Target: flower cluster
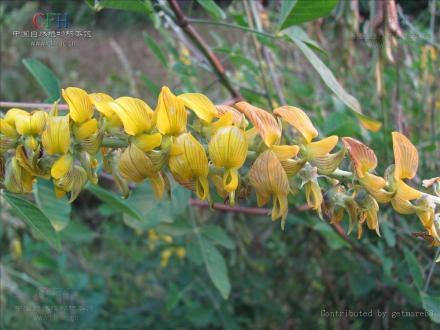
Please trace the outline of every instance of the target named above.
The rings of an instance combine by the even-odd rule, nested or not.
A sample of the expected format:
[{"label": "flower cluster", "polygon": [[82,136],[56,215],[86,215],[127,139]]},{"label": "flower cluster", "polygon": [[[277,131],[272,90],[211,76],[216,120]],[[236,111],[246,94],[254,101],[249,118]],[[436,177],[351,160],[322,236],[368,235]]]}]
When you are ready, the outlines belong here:
[{"label": "flower cluster", "polygon": [[[350,137],[342,137],[341,147],[335,151],[340,140],[336,135],[318,139],[319,133],[305,112],[297,107],[281,106],[271,113],[242,101],[233,106],[215,105],[203,94],[195,93],[173,94],[168,87],[163,87],[154,110],[143,100],[131,97],[114,98],[104,93],[88,93],[80,88],[70,87],[61,92],[68,106],[68,114],[61,115],[56,103],[50,113],[38,110],[29,113],[20,109],[10,109],[0,120],[1,148],[0,171],[2,185],[9,191],[17,193],[30,193],[35,179],[53,180],[57,196],[69,195],[72,202],[87,182],[98,184],[98,173],[102,170],[112,175],[123,196],[129,196],[128,182],[139,183],[149,179],[157,199],[170,190],[170,178],[193,192],[201,199],[211,202],[214,193],[233,206],[236,200],[248,199],[255,190],[258,207],[264,206],[272,200],[272,220],[281,219],[283,229],[288,210],[288,199],[303,189],[307,203],[322,218],[332,222],[340,222],[346,212],[350,220],[350,230],[357,224],[359,238],[362,234],[363,224],[380,234],[378,216],[379,204],[389,204],[399,213],[417,215],[428,232],[426,236],[434,245],[440,245],[440,220],[436,209],[440,203],[440,178],[423,181],[425,188],[431,190],[431,194],[411,188],[404,180],[414,178],[418,165],[418,153],[413,144],[402,134],[393,131],[394,164],[388,167],[383,178],[374,173],[378,159],[369,147]],[[341,170],[341,166],[351,166],[352,172]],[[196,120],[187,120],[190,113],[195,114]],[[348,150],[349,162],[343,162]]]}]

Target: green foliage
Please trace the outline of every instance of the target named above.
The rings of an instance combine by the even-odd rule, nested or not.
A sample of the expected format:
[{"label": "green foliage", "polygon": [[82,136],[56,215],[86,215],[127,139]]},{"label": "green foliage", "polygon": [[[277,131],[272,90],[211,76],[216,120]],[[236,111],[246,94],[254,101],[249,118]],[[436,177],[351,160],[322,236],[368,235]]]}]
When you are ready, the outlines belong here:
[{"label": "green foliage", "polygon": [[293,25],[297,25],[303,23],[314,20],[321,17],[329,15],[338,3],[338,0],[312,0],[314,1],[306,0],[286,0],[282,2],[283,7],[281,9],[280,23],[279,24],[281,30],[289,27]]},{"label": "green foliage", "polygon": [[59,237],[47,216],[34,204],[22,198],[10,193],[3,192],[3,196],[5,199],[22,220],[24,220],[29,227],[33,230],[33,234],[38,238],[42,238],[53,247],[58,250],[62,249],[61,248]]},{"label": "green foliage", "polygon": [[59,82],[52,70],[51,70],[45,65],[39,61],[35,59],[27,58],[29,59],[23,59],[23,63],[29,71],[34,77],[45,91],[48,97],[47,102],[54,102],[59,99],[61,95],[61,91]]}]

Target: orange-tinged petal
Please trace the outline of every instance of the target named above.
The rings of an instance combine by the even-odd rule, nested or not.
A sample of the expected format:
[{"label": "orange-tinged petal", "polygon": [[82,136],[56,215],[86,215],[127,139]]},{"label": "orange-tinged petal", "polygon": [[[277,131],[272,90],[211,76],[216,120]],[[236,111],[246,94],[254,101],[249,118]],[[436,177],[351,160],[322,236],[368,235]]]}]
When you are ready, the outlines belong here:
[{"label": "orange-tinged petal", "polygon": [[232,115],[232,120],[234,125],[244,129],[245,128],[247,127],[249,123],[248,122],[245,117],[243,113],[241,113],[234,108],[230,106],[224,105],[216,105],[216,108],[218,112],[218,116],[221,117],[227,113],[231,113]]},{"label": "orange-tinged petal", "polygon": [[74,122],[78,123],[82,123],[88,120],[92,117],[93,113],[93,106],[92,101],[87,92],[82,89],[75,87],[69,87],[62,90],[62,95],[68,104],[70,116]]},{"label": "orange-tinged petal", "polygon": [[348,150],[356,172],[356,175],[360,178],[364,177],[365,173],[376,168],[377,164],[377,158],[373,150],[368,147],[359,141],[355,139],[348,137],[343,137],[342,140]]},{"label": "orange-tinged petal", "polygon": [[318,157],[322,157],[328,154],[336,145],[338,141],[338,137],[336,136],[331,136],[323,139],[319,141],[309,143],[306,147],[306,155],[307,159],[311,160],[314,158]]},{"label": "orange-tinged petal", "polygon": [[272,212],[273,220],[280,217],[284,220],[287,214],[287,198],[289,187],[287,175],[278,159],[273,151],[269,150],[265,150],[254,162],[249,172],[250,183],[255,188],[257,195],[257,201],[260,206],[266,203],[270,195],[274,195],[274,203]]},{"label": "orange-tinged petal", "polygon": [[215,106],[208,97],[202,94],[198,93],[186,93],[178,96],[178,99],[182,100],[187,108],[193,111],[199,118],[208,123],[210,123],[218,114],[217,110]]},{"label": "orange-tinged petal", "polygon": [[311,143],[312,139],[318,136],[318,132],[313,125],[306,113],[302,110],[296,107],[288,106],[283,106],[274,110],[274,114],[280,117],[295,128],[295,129],[301,133],[307,143]]},{"label": "orange-tinged petal", "polygon": [[417,150],[413,144],[402,134],[397,132],[392,133],[393,142],[393,146],[395,162],[395,178],[396,180],[400,179],[409,178],[409,179],[413,178],[416,174],[418,166],[418,154]]},{"label": "orange-tinged petal", "polygon": [[307,204],[310,207],[315,210],[320,210],[323,201],[323,197],[320,186],[319,185],[316,181],[308,181],[305,185],[305,192]]},{"label": "orange-tinged petal", "polygon": [[250,120],[261,136],[263,140],[268,147],[279,143],[281,136],[281,129],[276,119],[268,112],[262,109],[255,107],[250,104],[246,102],[239,102],[234,105],[240,112],[244,113],[246,117]]},{"label": "orange-tinged petal", "polygon": [[396,181],[396,197],[399,198],[407,200],[412,200],[420,198],[423,194],[419,191],[411,187],[401,180]]}]

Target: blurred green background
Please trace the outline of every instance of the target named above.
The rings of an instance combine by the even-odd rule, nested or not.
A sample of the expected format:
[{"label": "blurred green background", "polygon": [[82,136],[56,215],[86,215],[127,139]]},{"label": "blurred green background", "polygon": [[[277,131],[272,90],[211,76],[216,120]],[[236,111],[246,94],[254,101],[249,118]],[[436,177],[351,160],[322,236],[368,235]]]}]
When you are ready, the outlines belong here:
[{"label": "blurred green background", "polygon": [[[340,235],[313,213],[291,210],[284,232],[266,216],[210,210],[189,205],[190,193],[179,186],[174,187],[171,200],[156,201],[147,183],[137,186],[128,201],[121,201],[112,183],[103,179],[100,184],[104,189],[88,189],[71,205],[55,199],[48,184],[38,184],[34,193],[37,204],[41,206],[59,232],[63,248],[58,252],[34,235],[17,215],[2,201],[0,229],[1,323],[5,329],[189,329],[195,328],[260,329],[435,329],[440,321],[440,282],[434,261],[440,252],[412,234],[423,230],[416,216],[401,216],[384,206],[380,212],[381,239],[368,230],[360,241],[353,235]],[[272,37],[295,1],[221,1],[178,1],[183,12],[224,66],[227,80],[244,99],[269,111],[282,103],[298,106],[307,112],[322,135],[352,136],[370,145],[379,157],[379,174],[392,162],[391,130],[403,131],[416,144],[420,157],[417,183],[440,174],[439,1],[397,1],[402,38],[394,37],[386,23],[376,25],[377,1],[334,1],[330,16],[310,18],[282,39]],[[1,48],[0,101],[43,102],[49,97],[23,61],[27,59],[37,59],[50,70],[61,87],[76,86],[91,92],[104,92],[116,97],[127,95],[143,98],[153,109],[161,86],[167,85],[176,93],[191,91],[203,92],[218,104],[233,98],[202,53],[174,20],[168,1],[53,1],[1,1],[0,6]],[[72,24],[69,30],[91,30],[91,38],[60,38],[65,45],[34,44],[35,39],[15,36],[13,31],[33,31],[32,18],[36,12],[67,13]],[[332,92],[328,76],[314,69],[313,60],[298,47],[298,38],[328,67],[345,90],[359,100],[363,113],[383,123],[382,129],[376,134],[365,130],[341,98]],[[304,195],[290,196],[292,209],[305,203]],[[144,221],[138,222],[127,214],[127,208],[135,209]],[[222,297],[231,285],[228,300]],[[339,317],[327,313],[341,311]],[[254,199],[244,205],[255,206]]]}]

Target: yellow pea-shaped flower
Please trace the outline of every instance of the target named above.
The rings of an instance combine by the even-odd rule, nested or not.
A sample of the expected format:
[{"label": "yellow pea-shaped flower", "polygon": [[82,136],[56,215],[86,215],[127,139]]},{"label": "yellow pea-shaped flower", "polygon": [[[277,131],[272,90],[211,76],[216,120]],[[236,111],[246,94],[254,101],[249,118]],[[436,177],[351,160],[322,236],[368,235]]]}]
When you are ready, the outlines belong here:
[{"label": "yellow pea-shaped flower", "polygon": [[187,114],[184,102],[173,94],[168,87],[164,86],[161,91],[159,95],[158,102],[155,111],[156,119],[157,121],[156,126],[160,133],[170,135],[178,135],[185,131],[186,127],[187,119]]},{"label": "yellow pea-shaped flower", "polygon": [[70,147],[70,132],[69,115],[64,116],[58,116],[48,117],[47,122],[46,128],[42,134],[42,142],[45,152],[51,155],[56,154],[66,154]]},{"label": "yellow pea-shaped flower", "polygon": [[171,154],[169,160],[169,166],[170,170],[177,181],[185,186],[194,181],[197,196],[203,200],[207,198],[209,194],[208,173],[208,159],[202,145],[189,133],[182,133],[175,141],[171,148]]},{"label": "yellow pea-shaped flower", "polygon": [[242,130],[234,126],[220,127],[215,133],[209,143],[208,149],[210,158],[215,166],[218,168],[224,168],[225,172],[223,178],[223,187],[230,195],[230,201],[233,206],[234,202],[234,193],[238,186],[238,170],[244,163],[246,159],[248,147],[246,137]]},{"label": "yellow pea-shaped flower", "polygon": [[26,112],[17,114],[15,120],[15,124],[17,132],[21,135],[36,135],[41,134],[46,124],[47,117],[47,113],[43,111],[36,111],[31,113]]},{"label": "yellow pea-shaped flower", "polygon": [[260,207],[264,205],[268,202],[271,195],[273,196],[272,220],[275,220],[281,217],[282,223],[281,223],[283,229],[288,211],[288,202],[287,198],[289,190],[288,177],[279,160],[273,151],[267,150],[256,159],[249,172],[250,183],[255,189],[257,196],[257,202]]},{"label": "yellow pea-shaped flower", "polygon": [[92,118],[93,114],[93,106],[92,101],[90,97],[87,92],[80,88],[74,87],[69,87],[62,90],[62,95],[67,103],[69,108],[69,112],[70,116],[74,122],[80,124]]},{"label": "yellow pea-shaped flower", "polygon": [[140,99],[131,97],[121,97],[110,103],[112,109],[119,117],[123,124],[125,132],[130,135],[134,136],[140,134],[148,132],[154,125],[154,113],[147,103]]}]

